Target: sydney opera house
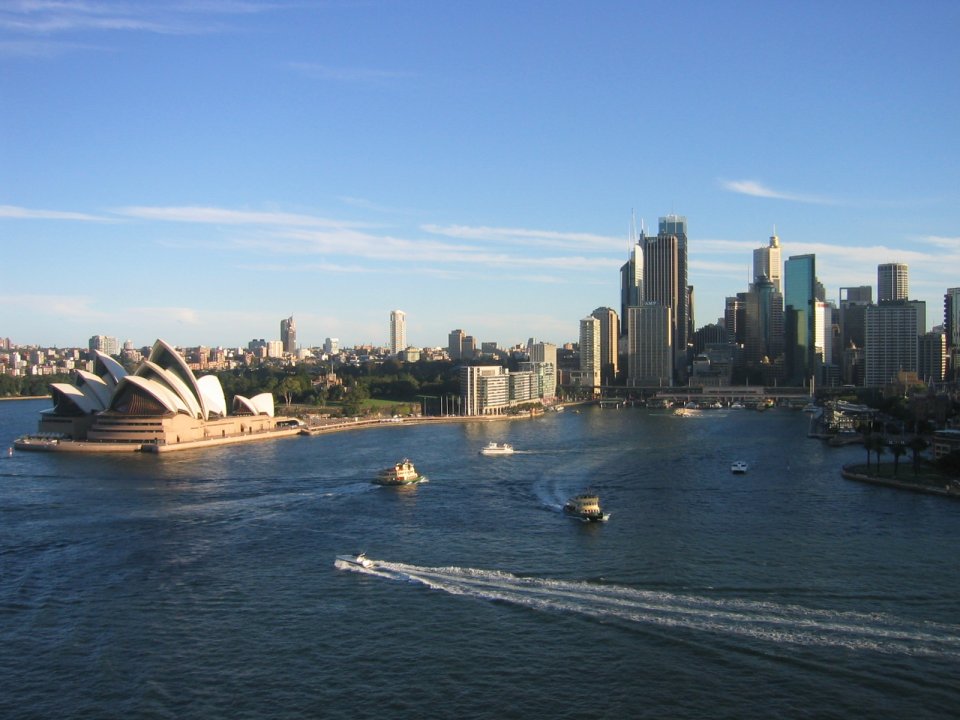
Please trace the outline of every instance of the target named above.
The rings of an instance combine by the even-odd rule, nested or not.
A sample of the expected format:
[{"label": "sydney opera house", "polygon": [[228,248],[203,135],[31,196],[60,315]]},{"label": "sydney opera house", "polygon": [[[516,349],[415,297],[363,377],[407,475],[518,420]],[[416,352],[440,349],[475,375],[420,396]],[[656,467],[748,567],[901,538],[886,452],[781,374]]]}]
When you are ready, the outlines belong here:
[{"label": "sydney opera house", "polygon": [[275,417],[273,395],[266,393],[250,398],[235,396],[229,414],[223,389],[216,375],[207,375],[197,378],[179,353],[164,341],[156,340],[148,359],[131,375],[111,357],[99,351],[95,353],[92,371],[78,370],[73,384],[57,383],[50,386],[54,407],[42,412],[37,433],[17,439],[16,446],[21,449],[103,452],[162,452],[263,439],[299,433],[300,423],[295,418]]}]

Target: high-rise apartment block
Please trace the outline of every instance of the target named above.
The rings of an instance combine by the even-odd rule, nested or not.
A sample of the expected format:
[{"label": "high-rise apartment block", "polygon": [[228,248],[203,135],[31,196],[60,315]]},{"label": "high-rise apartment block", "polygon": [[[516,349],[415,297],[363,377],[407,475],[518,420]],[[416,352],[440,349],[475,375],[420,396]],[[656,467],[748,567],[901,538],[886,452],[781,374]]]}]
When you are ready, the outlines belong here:
[{"label": "high-rise apartment block", "polygon": [[878,302],[883,302],[907,300],[909,295],[908,266],[902,263],[888,263],[878,265]]},{"label": "high-rise apartment block", "polygon": [[579,348],[580,356],[579,366],[582,384],[592,388],[599,388],[600,384],[601,354],[601,326],[600,321],[595,317],[591,316],[580,320]]},{"label": "high-rise apartment block", "polygon": [[390,348],[391,354],[396,355],[407,347],[406,332],[406,314],[401,310],[395,310],[390,312]]},{"label": "high-rise apartment block", "polygon": [[339,339],[335,338],[327,337],[324,342],[324,352],[330,355],[337,355],[339,352]]},{"label": "high-rise apartment block", "polygon": [[889,301],[866,308],[865,379],[865,386],[882,386],[894,380],[899,372],[916,372],[918,368],[918,342],[917,311],[915,307],[906,301]]},{"label": "high-rise apartment block", "polygon": [[120,354],[121,347],[120,342],[117,338],[109,336],[97,335],[90,338],[88,344],[89,351],[100,351],[111,356],[115,356]]},{"label": "high-rise apartment block", "polygon": [[620,320],[617,314],[612,308],[602,307],[593,311],[590,315],[600,321],[600,366],[601,384],[613,384],[617,378],[618,370],[618,351],[620,332]]}]

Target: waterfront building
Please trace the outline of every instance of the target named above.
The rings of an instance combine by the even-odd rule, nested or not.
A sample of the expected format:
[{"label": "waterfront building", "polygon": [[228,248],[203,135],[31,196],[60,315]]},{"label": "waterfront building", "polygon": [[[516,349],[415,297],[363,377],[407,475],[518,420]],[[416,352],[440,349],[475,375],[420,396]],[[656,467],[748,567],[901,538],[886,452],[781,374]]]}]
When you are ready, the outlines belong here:
[{"label": "waterfront building", "polygon": [[406,332],[406,313],[401,310],[393,310],[390,314],[390,351],[393,356],[398,354],[407,347]]},{"label": "waterfront building", "polygon": [[545,399],[553,399],[556,395],[556,388],[558,376],[557,348],[555,344],[544,342],[538,342],[528,346],[530,362],[537,366],[542,366],[543,382],[543,389],[541,396]]},{"label": "waterfront building", "polygon": [[542,363],[533,363],[531,368],[524,368],[517,372],[509,372],[501,366],[461,366],[460,371],[460,405],[464,415],[495,415],[507,413],[513,407],[538,400],[543,396],[539,393],[553,383],[552,368]]},{"label": "waterfront building", "polygon": [[899,372],[917,373],[918,351],[917,310],[907,301],[889,301],[866,308],[865,386],[882,386],[894,380]]},{"label": "waterfront building", "polygon": [[533,399],[540,398],[548,403],[556,397],[556,368],[555,363],[526,361],[518,362],[518,371],[531,373],[531,391]]},{"label": "waterfront building", "polygon": [[282,352],[292,355],[296,353],[297,346],[296,337],[296,327],[293,316],[280,321],[280,340],[282,347]]},{"label": "waterfront building", "polygon": [[908,271],[908,265],[901,263],[888,263],[878,265],[878,303],[893,301],[899,301],[908,299],[909,294]]},{"label": "waterfront building", "polygon": [[595,317],[591,316],[580,320],[579,346],[580,358],[579,367],[583,384],[589,387],[599,389],[600,384],[600,376],[601,356],[600,352],[601,342],[600,334],[601,326],[600,321]]},{"label": "waterfront building", "polygon": [[614,383],[619,372],[618,351],[620,332],[620,319],[615,311],[608,307],[602,307],[594,310],[590,315],[600,321],[599,335],[600,339],[600,368],[601,384],[609,385]]},{"label": "waterfront building", "polygon": [[770,238],[768,246],[753,250],[753,276],[754,282],[762,277],[766,278],[777,292],[783,294],[781,271],[781,249],[778,236],[774,233]]},{"label": "waterfront building", "polygon": [[648,302],[641,306],[628,309],[628,353],[627,384],[634,387],[643,386],[669,387],[673,385],[673,370],[672,335],[674,324],[672,320],[671,308],[658,303]]},{"label": "waterfront building", "polygon": [[50,387],[54,407],[42,412],[38,430],[43,439],[27,438],[18,441],[18,447],[67,451],[128,452],[143,450],[163,451],[185,446],[230,443],[255,439],[280,432],[296,433],[296,420],[274,417],[273,395],[266,393],[250,398],[234,396],[233,414],[229,416],[223,389],[215,374],[196,377],[181,354],[163,340],[157,340],[147,360],[131,375],[105,352],[95,351],[91,370],[78,370],[73,383],[54,383]]}]

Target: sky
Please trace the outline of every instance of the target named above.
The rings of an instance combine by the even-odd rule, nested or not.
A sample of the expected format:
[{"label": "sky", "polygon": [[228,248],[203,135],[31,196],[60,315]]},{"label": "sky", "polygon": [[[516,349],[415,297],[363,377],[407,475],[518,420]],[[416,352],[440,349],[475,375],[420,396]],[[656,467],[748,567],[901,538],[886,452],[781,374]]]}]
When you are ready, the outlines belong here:
[{"label": "sky", "polygon": [[844,286],[873,285],[880,262],[908,263],[911,298],[927,301],[928,326],[942,323],[944,291],[960,282],[960,2],[683,2],[504,1],[198,0],[0,0],[0,335],[22,345],[85,346],[91,335],[110,335],[142,347],[160,338],[178,346],[244,346],[252,339],[279,339],[281,318],[294,317],[300,346],[315,346],[334,336],[345,346],[388,343],[390,310],[405,310],[410,345],[442,346],[453,328],[505,347],[533,338],[559,344],[578,340],[579,320],[603,305],[619,310],[619,268],[627,258],[632,218],[654,233],[661,215],[685,215],[697,327],[718,320],[726,297],[748,289],[753,254],[776,230],[784,257],[815,252],[818,275],[833,300]]}]

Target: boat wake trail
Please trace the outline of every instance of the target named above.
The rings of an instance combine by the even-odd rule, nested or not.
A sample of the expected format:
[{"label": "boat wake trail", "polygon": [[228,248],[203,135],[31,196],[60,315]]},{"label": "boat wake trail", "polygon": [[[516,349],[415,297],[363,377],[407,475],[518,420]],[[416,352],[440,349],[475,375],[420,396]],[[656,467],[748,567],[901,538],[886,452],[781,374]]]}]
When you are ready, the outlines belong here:
[{"label": "boat wake trail", "polygon": [[960,625],[917,621],[881,614],[815,609],[789,604],[643,590],[627,586],[517,576],[507,572],[455,567],[426,567],[376,560],[371,568],[352,567],[342,568],[390,579],[413,582],[454,595],[506,602],[540,611],[573,613],[597,619],[664,628],[677,628],[751,638],[756,640],[807,646],[827,646],[900,655],[960,658]]}]

